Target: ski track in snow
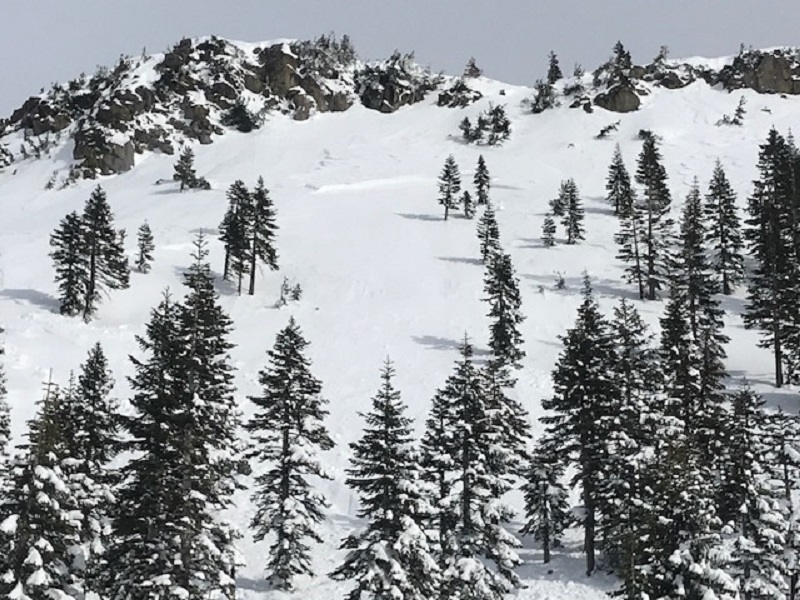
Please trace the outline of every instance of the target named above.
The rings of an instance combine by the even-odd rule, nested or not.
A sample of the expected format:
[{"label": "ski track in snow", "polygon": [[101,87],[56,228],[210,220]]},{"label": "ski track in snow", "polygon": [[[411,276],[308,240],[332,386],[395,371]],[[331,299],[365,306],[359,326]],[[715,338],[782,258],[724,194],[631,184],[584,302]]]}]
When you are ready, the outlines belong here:
[{"label": "ski track in snow", "polygon": [[[282,594],[265,590],[261,577],[268,545],[246,537],[240,545],[247,562],[240,579],[242,598],[341,598],[343,586],[324,577],[342,559],[338,540],[354,526],[357,501],[344,484],[350,443],[360,435],[359,411],[365,410],[379,383],[379,369],[386,355],[396,361],[397,384],[420,432],[432,396],[451,371],[460,338],[469,333],[479,352],[487,348],[488,329],[475,224],[456,215],[445,224],[437,200],[436,180],[446,156],[454,153],[468,190],[479,153],[484,155],[493,179],[492,198],[497,208],[503,246],[512,254],[523,297],[525,361],[515,393],[530,412],[535,433],[542,399],[550,393],[550,373],[560,350],[558,338],[574,321],[583,270],[589,271],[602,308],[608,312],[621,297],[635,298],[633,287],[623,283],[613,238],[618,223],[603,202],[605,178],[615,142],[619,143],[631,174],[641,143],[635,136],[640,129],[653,129],[660,137],[676,216],[694,175],[704,188],[719,157],[743,206],[755,177],[758,146],[773,124],[783,133],[798,129],[800,98],[759,95],[744,89],[748,109],[744,127],[715,127],[714,122],[734,109],[739,97],[698,83],[674,92],[655,88],[637,112],[620,115],[597,109],[591,114],[563,107],[538,115],[527,114],[520,104],[532,91],[480,78],[476,83],[485,98],[466,109],[438,108],[433,93],[423,102],[387,116],[355,106],[344,113],[318,114],[302,125],[282,116],[272,117],[261,130],[247,135],[231,132],[208,146],[195,146],[197,171],[212,183],[212,191],[179,194],[172,183],[153,185],[159,179],[171,179],[174,157],[152,154],[137,157],[138,166],[126,174],[82,182],[66,191],[42,191],[54,168],[65,172],[69,153],[59,148],[50,160],[24,161],[0,174],[2,223],[0,227],[1,309],[5,337],[5,360],[15,436],[20,437],[51,370],[54,381],[65,382],[95,342],[102,342],[116,377],[115,395],[124,400],[129,396],[130,354],[139,355],[136,339],[165,288],[182,297],[181,273],[190,263],[191,242],[200,229],[210,238],[211,268],[220,273],[224,251],[215,234],[226,207],[225,189],[237,178],[251,185],[262,174],[278,207],[280,272],[260,271],[255,297],[237,296],[225,282],[217,282],[223,306],[235,322],[233,358],[244,417],[252,413],[246,397],[258,392],[257,376],[277,333],[293,314],[310,343],[309,354],[330,405],[329,427],[338,446],[324,458],[335,481],[319,483],[333,507],[322,534],[326,542],[315,549],[316,578],[300,581],[296,593]],[[133,257],[136,229],[147,218],[155,236],[155,261],[150,275],[132,273],[130,290],[110,292],[92,323],[59,317],[48,240],[63,215],[81,208],[97,182],[105,187],[118,225],[129,232],[127,247]],[[516,597],[534,600],[598,599],[614,586],[613,579],[599,574],[586,579],[577,541],[544,568],[535,548],[523,548],[525,588]],[[772,408],[799,410],[795,390],[773,390],[770,352],[755,347],[759,335],[742,327],[743,290],[723,301],[730,338],[728,368],[736,379],[746,375]],[[556,195],[560,181],[573,176],[585,202],[587,239],[582,245],[543,249],[539,240],[548,200]],[[455,138],[462,117],[474,117],[491,102],[505,104],[512,122],[511,140],[499,148],[467,146]],[[302,302],[279,310],[274,307],[284,275],[303,285]],[[231,518],[246,531],[252,510],[246,493],[239,493]],[[656,329],[663,303],[634,301],[646,320]],[[612,140],[594,140],[599,129],[620,119],[621,125]],[[566,280],[566,290],[553,289],[557,272]],[[512,504],[521,507],[520,493],[513,493]]]}]

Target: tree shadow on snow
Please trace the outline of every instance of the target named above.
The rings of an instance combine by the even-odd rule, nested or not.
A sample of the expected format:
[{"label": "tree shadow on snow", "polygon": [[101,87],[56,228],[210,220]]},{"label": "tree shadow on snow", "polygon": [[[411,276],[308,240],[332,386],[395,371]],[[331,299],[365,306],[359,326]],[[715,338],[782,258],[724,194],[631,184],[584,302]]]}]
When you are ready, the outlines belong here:
[{"label": "tree shadow on snow", "polygon": [[431,222],[435,221],[437,222],[444,221],[443,217],[429,214],[405,213],[395,213],[399,216],[406,219],[425,221]]},{"label": "tree shadow on snow", "polygon": [[484,262],[480,259],[463,257],[437,257],[438,260],[454,263],[467,264],[471,265],[482,266]]},{"label": "tree shadow on snow", "polygon": [[[521,278],[532,282],[536,288],[543,292],[554,293],[565,295],[580,295],[583,291],[583,275],[577,276],[563,276],[564,289],[555,289],[557,275],[545,276],[521,274]],[[589,274],[593,292],[597,296],[604,296],[639,301],[638,291],[633,285],[629,286],[609,279],[600,279],[593,277]]]},{"label": "tree shadow on snow", "polygon": [[[238,295],[238,283],[223,279],[222,274],[211,269],[211,274],[213,278],[215,290],[218,294],[226,296],[233,296]],[[174,266],[173,269],[175,274],[183,281],[183,275],[188,271],[188,266]],[[242,296],[247,295],[247,287],[249,283],[249,278],[245,276],[242,282]]]},{"label": "tree shadow on snow", "polygon": [[11,299],[18,303],[26,303],[43,308],[47,309],[53,312],[57,312],[59,307],[59,303],[57,299],[50,295],[33,289],[4,289],[0,291],[0,297]]},{"label": "tree shadow on snow", "polygon": [[[412,336],[412,340],[421,345],[426,346],[430,349],[458,351],[463,340],[457,340],[429,335],[422,336]],[[475,347],[473,344],[473,353],[475,357],[490,357],[492,354],[491,350]],[[475,362],[481,364],[486,360],[478,358]],[[469,342],[473,342],[472,337]]]}]

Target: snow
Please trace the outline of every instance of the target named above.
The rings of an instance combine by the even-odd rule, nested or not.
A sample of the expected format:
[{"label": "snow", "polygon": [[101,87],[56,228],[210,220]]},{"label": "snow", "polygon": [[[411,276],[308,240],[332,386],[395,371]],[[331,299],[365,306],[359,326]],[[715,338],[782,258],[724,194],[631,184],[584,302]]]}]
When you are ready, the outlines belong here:
[{"label": "snow", "polygon": [[[165,287],[182,296],[181,271],[189,265],[193,238],[200,229],[213,238],[226,208],[225,189],[237,178],[251,184],[262,174],[278,209],[280,272],[259,272],[255,297],[238,297],[227,283],[217,282],[223,305],[234,321],[236,383],[245,419],[253,413],[246,396],[261,394],[257,378],[277,332],[294,315],[307,340],[314,375],[323,381],[323,396],[331,401],[327,424],[337,447],[322,458],[334,481],[314,480],[332,506],[314,559],[318,577],[299,581],[297,591],[286,597],[310,599],[340,597],[343,585],[324,576],[342,561],[339,541],[356,527],[357,498],[344,485],[350,443],[361,435],[357,412],[367,410],[381,364],[389,354],[397,366],[397,385],[420,434],[432,395],[451,372],[459,341],[467,332],[476,345],[479,361],[487,350],[488,330],[475,221],[455,217],[443,223],[435,183],[447,154],[454,154],[468,190],[479,154],[483,154],[492,176],[492,190],[504,249],[511,254],[521,285],[525,358],[516,393],[535,421],[542,412],[539,401],[550,393],[550,373],[561,347],[557,339],[572,323],[579,302],[582,272],[587,270],[606,313],[622,297],[632,299],[648,323],[657,328],[662,302],[639,303],[632,287],[623,283],[613,238],[618,223],[603,201],[605,178],[616,141],[631,172],[641,144],[635,137],[639,129],[651,129],[663,138],[662,149],[677,214],[694,176],[705,186],[719,157],[743,205],[756,175],[757,148],[772,124],[782,132],[798,128],[799,97],[760,96],[746,89],[747,111],[744,127],[714,127],[714,122],[734,109],[739,98],[699,82],[680,90],[654,89],[637,112],[620,115],[597,109],[591,114],[562,107],[534,116],[521,107],[533,90],[480,78],[476,83],[485,98],[463,110],[435,107],[435,94],[390,116],[356,106],[345,112],[317,114],[303,123],[275,114],[257,131],[246,135],[233,132],[195,149],[197,172],[211,181],[212,191],[179,194],[171,180],[174,158],[156,153],[137,156],[137,166],[126,174],[82,182],[62,192],[42,190],[54,169],[66,170],[72,145],[63,141],[48,160],[20,162],[0,173],[0,307],[6,347],[5,361],[15,437],[19,440],[51,369],[54,382],[65,382],[96,341],[102,342],[114,372],[117,397],[129,398],[130,355],[139,356],[136,340]],[[91,324],[58,316],[48,236],[68,211],[80,210],[96,184],[104,186],[119,226],[133,233],[146,218],[153,229],[156,247],[152,273],[133,273],[130,290],[111,292]],[[614,586],[613,577],[585,577],[578,542],[556,551],[552,564],[544,566],[531,541],[524,539],[521,599],[600,599]],[[794,390],[773,390],[771,356],[756,346],[757,332],[744,330],[740,318],[742,290],[723,301],[730,338],[728,369],[737,379],[746,375],[771,407],[797,412]],[[574,177],[586,207],[587,241],[577,246],[540,247],[541,221],[561,182]],[[459,139],[458,123],[488,108],[489,102],[506,105],[512,128],[511,139],[499,148],[466,146]],[[268,590],[261,577],[270,541],[255,543],[247,533],[240,546],[246,562],[238,578],[243,597],[255,599],[284,597]],[[303,300],[281,308],[274,307],[284,275],[303,286]],[[229,517],[245,533],[253,513],[248,491],[242,491]],[[600,128],[620,119],[619,131],[607,140],[594,140]],[[211,240],[212,269],[221,272],[223,245]],[[137,66],[136,77],[149,82],[153,61]],[[554,290],[556,274],[563,274],[567,289]],[[128,251],[133,258],[135,236],[128,235]],[[511,502],[520,509],[521,494],[512,493]]]}]

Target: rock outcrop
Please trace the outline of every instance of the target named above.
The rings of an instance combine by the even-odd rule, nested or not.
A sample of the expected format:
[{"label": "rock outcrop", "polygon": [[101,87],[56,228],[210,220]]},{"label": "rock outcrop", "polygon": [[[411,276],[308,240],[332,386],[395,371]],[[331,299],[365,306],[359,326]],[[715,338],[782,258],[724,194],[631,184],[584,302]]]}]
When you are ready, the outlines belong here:
[{"label": "rock outcrop", "polygon": [[634,87],[629,84],[617,84],[606,91],[595,96],[594,101],[595,105],[613,112],[625,113],[637,110],[641,103],[640,99]]},{"label": "rock outcrop", "polygon": [[734,59],[732,63],[724,68],[717,74],[710,74],[711,83],[718,83],[728,90],[748,88],[760,93],[800,95],[800,53],[797,49],[789,48],[783,48],[770,51],[753,50],[740,52]]}]

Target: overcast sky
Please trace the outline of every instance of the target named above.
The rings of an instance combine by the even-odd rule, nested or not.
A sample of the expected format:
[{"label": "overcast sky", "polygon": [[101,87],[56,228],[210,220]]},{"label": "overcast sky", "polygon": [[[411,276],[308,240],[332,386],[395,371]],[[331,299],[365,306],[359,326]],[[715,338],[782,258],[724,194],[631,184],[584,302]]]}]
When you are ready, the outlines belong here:
[{"label": "overcast sky", "polygon": [[607,58],[615,41],[620,38],[638,63],[653,58],[662,44],[668,45],[672,57],[733,55],[741,43],[758,47],[800,44],[800,2],[794,0],[403,0],[131,0],[0,0],[0,115],[6,115],[43,86],[70,79],[82,72],[92,73],[98,64],[112,65],[120,55],[164,50],[185,36],[216,35],[250,42],[280,38],[308,38],[332,31],[349,34],[362,58],[385,58],[394,50],[415,51],[418,61],[445,73],[459,73],[470,56],[474,56],[486,75],[510,83],[530,84],[545,73],[547,53],[552,49],[558,54],[564,69],[570,71],[576,60],[591,70]]}]

